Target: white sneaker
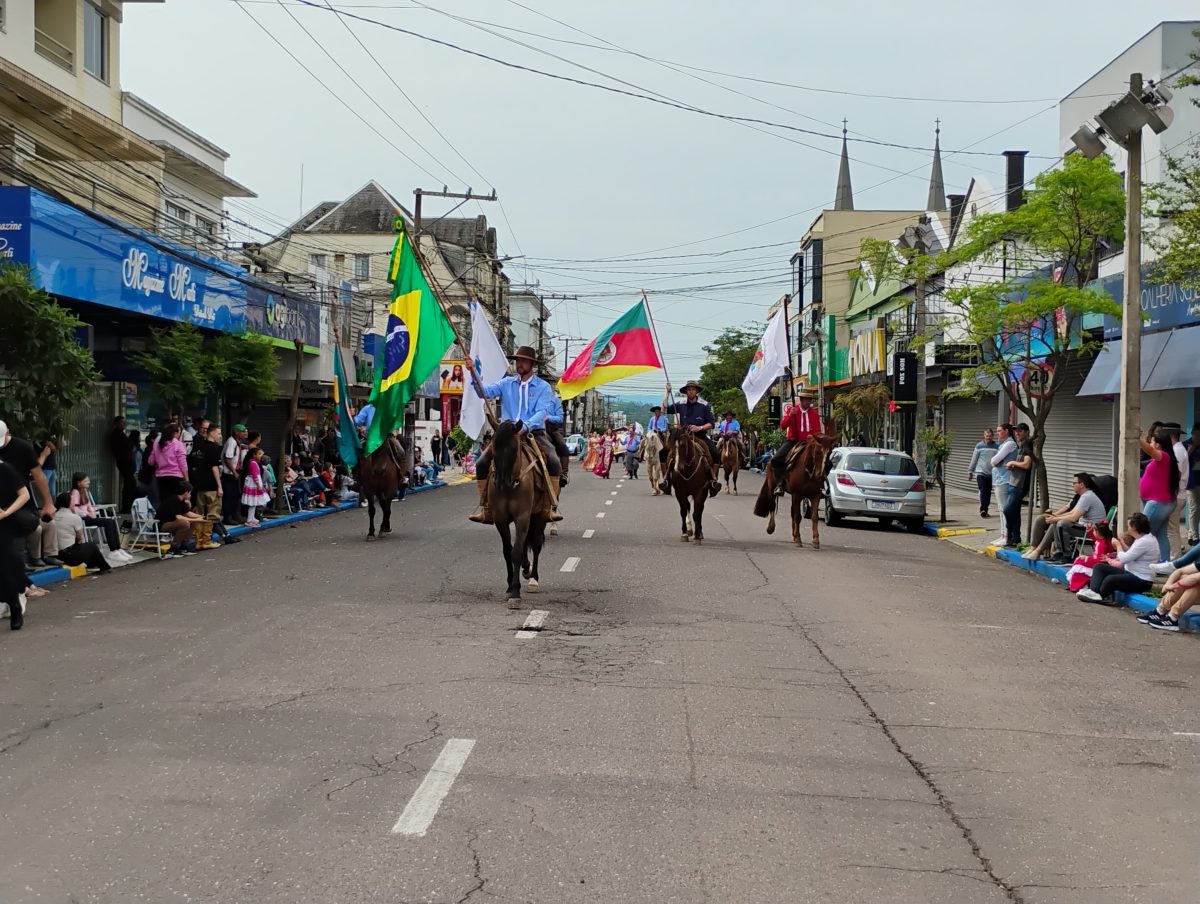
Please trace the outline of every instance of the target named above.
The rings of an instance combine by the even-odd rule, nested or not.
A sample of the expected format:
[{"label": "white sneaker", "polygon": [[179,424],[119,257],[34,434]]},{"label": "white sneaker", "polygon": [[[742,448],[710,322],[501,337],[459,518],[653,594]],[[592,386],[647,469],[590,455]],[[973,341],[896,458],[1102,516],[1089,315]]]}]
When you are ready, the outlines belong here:
[{"label": "white sneaker", "polygon": [[1077,592],[1076,597],[1082,601],[1093,602],[1100,602],[1103,598],[1100,594],[1088,588],[1084,588]]},{"label": "white sneaker", "polygon": [[1022,554],[1022,559],[1035,561],[1041,558],[1041,554],[1036,547],[1032,547],[1023,553]]},{"label": "white sneaker", "polygon": [[1175,567],[1171,561],[1156,563],[1151,566],[1151,569],[1154,574],[1169,576],[1175,569]]},{"label": "white sneaker", "polygon": [[1000,547],[1008,547],[1008,540],[1006,535],[1002,535],[990,541],[989,545]]}]

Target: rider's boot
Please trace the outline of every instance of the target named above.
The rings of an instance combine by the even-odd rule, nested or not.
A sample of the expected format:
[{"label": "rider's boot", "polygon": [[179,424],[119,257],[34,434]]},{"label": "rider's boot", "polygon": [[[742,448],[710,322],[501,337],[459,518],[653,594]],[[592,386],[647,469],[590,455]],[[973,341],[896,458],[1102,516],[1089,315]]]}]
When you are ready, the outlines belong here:
[{"label": "rider's boot", "polygon": [[[555,522],[562,521],[563,517],[556,509],[555,505],[548,496],[545,500],[542,515],[547,522]],[[549,478],[551,493],[555,500],[559,499],[560,478],[556,476],[550,476]]]},{"label": "rider's boot", "polygon": [[479,504],[477,509],[473,514],[468,517],[470,521],[483,524],[493,524],[493,520],[488,500],[488,480],[476,480],[477,489],[479,494]]},{"label": "rider's boot", "polygon": [[709,487],[710,491],[710,497],[716,497],[719,493],[721,488],[720,477],[720,465],[719,463],[712,466],[711,478]]},{"label": "rider's boot", "polygon": [[776,463],[772,463],[771,467],[774,469],[774,495],[778,497],[783,497],[786,487],[786,472],[784,467]]},{"label": "rider's boot", "polygon": [[559,456],[561,475],[560,482],[563,487],[569,484],[568,467],[569,469],[570,456]]}]

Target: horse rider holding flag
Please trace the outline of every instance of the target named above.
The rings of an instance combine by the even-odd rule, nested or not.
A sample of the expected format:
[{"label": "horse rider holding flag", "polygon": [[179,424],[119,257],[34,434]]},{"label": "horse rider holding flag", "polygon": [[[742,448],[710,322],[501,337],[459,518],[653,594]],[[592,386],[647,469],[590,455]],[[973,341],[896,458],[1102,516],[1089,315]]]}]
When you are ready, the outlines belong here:
[{"label": "horse rider holding flag", "polygon": [[[553,499],[558,498],[561,469],[557,451],[546,430],[547,419],[561,416],[561,404],[550,385],[534,373],[539,358],[531,346],[520,346],[511,357],[516,374],[505,376],[494,384],[482,385],[472,361],[468,358],[466,363],[476,392],[484,399],[500,398],[502,415],[513,422],[522,422],[522,433],[528,433],[537,444],[544,459]],[[469,517],[471,521],[488,524],[493,523],[489,508],[487,483],[492,456],[491,445],[481,454],[476,464],[476,481],[480,507]],[[561,521],[563,516],[552,510],[553,503],[547,497],[542,516],[548,521]]]},{"label": "horse rider holding flag", "polygon": [[771,460],[775,478],[775,496],[782,496],[786,488],[786,464],[790,451],[797,446],[822,433],[822,424],[819,411],[811,404],[815,394],[812,390],[801,390],[799,394],[799,405],[790,407],[783,417],[780,425],[785,431],[785,441]]},{"label": "horse rider holding flag", "polygon": [[[709,452],[711,465],[710,496],[715,497],[720,491],[719,475],[720,461],[716,443],[709,434],[716,420],[709,402],[699,399],[700,385],[693,380],[689,380],[680,391],[687,396],[684,403],[671,403],[665,406],[666,413],[679,415],[681,426],[705,444]],[[660,488],[664,492],[669,492],[669,478],[671,463],[668,462]],[[666,389],[668,399],[672,389],[668,382]]]}]

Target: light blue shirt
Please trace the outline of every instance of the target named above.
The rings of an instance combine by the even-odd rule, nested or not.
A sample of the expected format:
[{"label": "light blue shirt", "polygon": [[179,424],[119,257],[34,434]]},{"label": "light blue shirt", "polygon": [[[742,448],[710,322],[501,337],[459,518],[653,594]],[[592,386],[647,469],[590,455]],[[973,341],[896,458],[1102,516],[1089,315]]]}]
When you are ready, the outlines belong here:
[{"label": "light blue shirt", "polygon": [[667,428],[667,416],[660,414],[651,417],[647,423],[646,432],[665,431]]},{"label": "light blue shirt", "polygon": [[740,424],[736,419],[732,419],[727,422],[722,420],[717,426],[717,432],[721,435],[725,435],[735,433],[740,433]]},{"label": "light blue shirt", "polygon": [[556,415],[561,419],[561,403],[556,406],[555,395],[548,383],[535,375],[523,383],[517,375],[508,375],[498,382],[482,387],[485,398],[500,398],[503,416],[515,422],[520,420],[527,429],[544,429],[546,420],[551,419]]},{"label": "light blue shirt", "polygon": [[372,404],[367,404],[362,408],[354,418],[354,425],[365,428],[369,427],[375,411],[375,406]]}]

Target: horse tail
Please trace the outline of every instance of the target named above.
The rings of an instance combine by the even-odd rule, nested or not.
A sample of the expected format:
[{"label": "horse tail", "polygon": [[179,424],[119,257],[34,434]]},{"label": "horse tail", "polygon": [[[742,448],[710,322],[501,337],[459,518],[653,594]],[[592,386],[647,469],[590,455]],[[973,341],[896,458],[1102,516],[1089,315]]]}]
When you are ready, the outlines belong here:
[{"label": "horse tail", "polygon": [[774,507],[774,495],[770,475],[767,475],[763,480],[757,497],[754,505],[753,514],[758,517],[766,518],[770,515]]}]

